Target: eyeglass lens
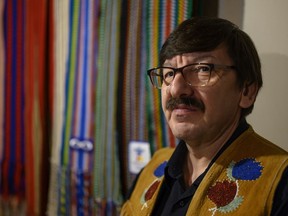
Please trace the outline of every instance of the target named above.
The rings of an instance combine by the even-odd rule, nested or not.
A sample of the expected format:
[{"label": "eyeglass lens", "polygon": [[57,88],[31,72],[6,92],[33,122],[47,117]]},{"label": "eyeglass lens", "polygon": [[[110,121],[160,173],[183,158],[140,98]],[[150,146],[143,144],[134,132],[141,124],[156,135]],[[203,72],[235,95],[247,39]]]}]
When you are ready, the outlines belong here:
[{"label": "eyeglass lens", "polygon": [[174,79],[176,75],[177,72],[181,72],[185,81],[190,85],[195,86],[203,86],[207,85],[210,79],[211,71],[211,67],[208,65],[188,65],[184,67],[179,69],[165,68],[159,68],[154,70],[151,74],[153,82],[153,83],[157,88],[161,88],[163,84],[163,80],[166,85],[170,85]]}]

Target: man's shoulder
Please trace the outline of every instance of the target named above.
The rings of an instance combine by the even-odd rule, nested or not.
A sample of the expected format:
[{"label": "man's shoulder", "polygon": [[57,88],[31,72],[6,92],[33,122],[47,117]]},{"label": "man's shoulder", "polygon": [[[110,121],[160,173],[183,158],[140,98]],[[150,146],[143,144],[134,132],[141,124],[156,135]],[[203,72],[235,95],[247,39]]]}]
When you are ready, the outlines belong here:
[{"label": "man's shoulder", "polygon": [[246,142],[248,146],[254,148],[254,152],[259,152],[263,153],[267,152],[268,153],[281,155],[284,157],[288,157],[288,152],[282,148],[278,145],[265,138],[261,135],[254,131],[254,129],[250,126],[248,130],[241,135],[243,136],[239,138],[240,142],[243,141],[245,144]]}]

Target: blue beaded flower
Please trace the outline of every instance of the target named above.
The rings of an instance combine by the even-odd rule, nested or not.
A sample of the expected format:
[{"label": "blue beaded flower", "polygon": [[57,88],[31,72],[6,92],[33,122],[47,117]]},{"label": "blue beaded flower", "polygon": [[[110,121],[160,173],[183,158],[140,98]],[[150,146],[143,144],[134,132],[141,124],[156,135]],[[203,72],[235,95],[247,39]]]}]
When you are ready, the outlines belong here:
[{"label": "blue beaded flower", "polygon": [[258,179],[261,175],[262,174],[263,166],[261,166],[261,163],[256,161],[255,159],[249,158],[248,159],[244,159],[235,163],[233,167],[232,168],[232,175],[235,179],[242,180],[254,180]]},{"label": "blue beaded flower", "polygon": [[154,174],[155,176],[159,178],[164,175],[164,171],[167,164],[167,161],[165,161],[162,163],[155,169]]}]

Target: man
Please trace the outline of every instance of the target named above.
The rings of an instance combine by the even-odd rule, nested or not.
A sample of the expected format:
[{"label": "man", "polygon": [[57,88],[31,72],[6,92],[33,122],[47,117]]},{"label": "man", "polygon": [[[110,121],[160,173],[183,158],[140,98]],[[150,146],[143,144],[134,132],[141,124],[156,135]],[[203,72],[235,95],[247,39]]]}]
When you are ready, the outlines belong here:
[{"label": "man", "polygon": [[255,47],[249,36],[229,21],[217,18],[202,18],[187,19],[172,33],[162,47],[160,54],[160,67],[148,70],[148,74],[153,85],[161,90],[162,98],[162,107],[167,121],[173,133],[180,141],[176,149],[164,148],[155,153],[152,159],[139,175],[131,193],[122,208],[121,215],[250,215],[288,215],[288,156],[287,152],[258,135],[246,121],[245,117],[252,111],[257,94],[262,85],[261,64]]}]

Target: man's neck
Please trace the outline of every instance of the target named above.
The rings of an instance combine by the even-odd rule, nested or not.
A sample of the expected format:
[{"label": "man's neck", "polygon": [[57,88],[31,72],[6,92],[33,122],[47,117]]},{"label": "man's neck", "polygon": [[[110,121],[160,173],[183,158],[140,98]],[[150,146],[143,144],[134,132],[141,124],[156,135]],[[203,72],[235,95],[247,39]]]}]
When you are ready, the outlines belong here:
[{"label": "man's neck", "polygon": [[222,148],[232,135],[233,133],[236,129],[239,123],[239,121],[237,121],[225,130],[223,134],[216,139],[209,143],[205,143],[194,145],[190,143],[191,144],[186,144],[188,151],[186,162],[183,168],[184,178],[185,183],[188,187],[189,186],[204,172],[212,160],[220,149]]}]

